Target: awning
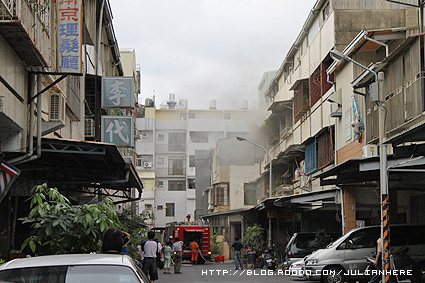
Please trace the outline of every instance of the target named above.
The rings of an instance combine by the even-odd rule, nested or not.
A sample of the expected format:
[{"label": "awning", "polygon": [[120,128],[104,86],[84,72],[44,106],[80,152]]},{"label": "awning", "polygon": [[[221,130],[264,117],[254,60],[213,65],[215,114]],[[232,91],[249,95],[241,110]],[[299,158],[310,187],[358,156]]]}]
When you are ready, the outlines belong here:
[{"label": "awning", "polygon": [[[320,185],[323,186],[331,185],[340,186],[346,185],[360,187],[368,187],[375,188],[379,186],[380,172],[380,163],[379,156],[354,159],[351,159],[335,167],[316,176],[316,178],[320,178]],[[388,179],[388,184],[390,189],[392,188],[400,190],[410,190],[425,191],[425,156],[411,157],[396,157],[389,154],[387,164],[389,170]]]},{"label": "awning", "polygon": [[423,121],[411,127],[392,137],[385,142],[385,143],[394,145],[392,146],[394,147],[405,142],[420,142],[425,141],[425,121]]},{"label": "awning", "polygon": [[308,80],[308,78],[301,78],[303,79],[299,79],[295,81],[295,82],[289,90],[293,90],[297,89],[298,85],[304,81],[304,80]]},{"label": "awning", "polygon": [[283,206],[304,206],[308,208],[311,208],[318,205],[323,206],[329,204],[333,205],[339,203],[336,199],[338,195],[338,191],[337,187],[332,189],[322,190],[305,193],[280,197],[280,198],[274,201],[274,205],[282,207]]},{"label": "awning", "polygon": [[288,99],[290,100],[277,101],[273,102],[268,109],[268,111],[278,112],[282,112],[285,110],[292,110],[293,99]]},{"label": "awning", "polygon": [[[370,51],[375,50],[382,47],[378,42],[384,43],[390,40],[402,39],[406,38],[406,32],[410,27],[398,27],[396,28],[391,28],[371,30],[364,30],[359,33],[345,48],[342,53],[348,56],[356,52],[366,51]],[[341,66],[344,64],[344,61],[338,62],[334,61],[329,67],[326,72],[330,74],[334,72]]]},{"label": "awning", "polygon": [[[133,165],[125,161],[118,150],[117,146],[113,144],[52,138],[42,138],[41,157],[35,160],[24,163],[17,164],[16,167],[22,171],[19,179],[30,180],[36,180],[47,182],[49,186],[55,186],[61,191],[65,191],[71,195],[84,194],[101,195],[124,199],[125,200],[116,202],[126,202],[140,199],[142,194],[143,185]],[[23,154],[14,152],[4,152],[5,160],[9,160]]]}]

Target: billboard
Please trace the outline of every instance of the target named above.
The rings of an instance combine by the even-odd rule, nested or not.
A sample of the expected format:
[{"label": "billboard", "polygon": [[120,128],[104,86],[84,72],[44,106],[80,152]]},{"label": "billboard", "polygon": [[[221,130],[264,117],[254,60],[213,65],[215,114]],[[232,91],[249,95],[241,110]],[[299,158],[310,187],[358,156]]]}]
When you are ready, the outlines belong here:
[{"label": "billboard", "polygon": [[112,143],[118,146],[127,147],[133,147],[134,141],[133,135],[134,129],[133,118],[126,116],[102,116],[101,131],[101,141],[107,143]]},{"label": "billboard", "polygon": [[58,0],[57,5],[58,24],[57,33],[57,42],[58,46],[57,50],[58,58],[58,72],[67,73],[71,73],[82,74],[82,60],[81,56],[82,52],[82,34],[83,36],[82,27],[82,0]]},{"label": "billboard", "polygon": [[102,108],[133,108],[134,104],[133,100],[134,90],[134,81],[132,77],[104,77],[102,83]]}]

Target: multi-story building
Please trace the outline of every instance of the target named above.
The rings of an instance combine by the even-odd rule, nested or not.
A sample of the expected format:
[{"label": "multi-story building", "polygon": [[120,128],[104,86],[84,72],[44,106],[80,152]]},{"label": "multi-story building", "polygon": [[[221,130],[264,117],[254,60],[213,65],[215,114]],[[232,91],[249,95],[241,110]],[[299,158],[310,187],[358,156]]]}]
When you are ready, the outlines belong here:
[{"label": "multi-story building", "polygon": [[[301,231],[315,231],[323,227],[328,231],[347,231],[363,223],[370,224],[370,216],[364,211],[370,211],[372,204],[379,209],[379,198],[373,190],[356,187],[335,187],[336,182],[320,182],[319,174],[350,158],[362,157],[362,149],[364,142],[356,124],[356,112],[364,109],[364,101],[357,94],[351,99],[352,89],[346,86],[342,93],[349,92],[350,96],[344,96],[345,111],[338,109],[337,100],[341,93],[334,90],[335,76],[334,72],[327,74],[326,71],[333,63],[330,53],[332,49],[343,50],[364,29],[372,32],[362,34],[362,43],[370,45],[374,42],[380,46],[383,42],[376,42],[378,36],[374,38],[373,33],[380,30],[389,29],[409,30],[406,34],[411,34],[418,26],[418,9],[384,0],[368,1],[347,1],[317,0],[305,23],[265,94],[271,102],[269,109],[271,113],[265,124],[269,131],[270,145],[269,149],[273,159],[273,196],[279,196],[281,190],[294,189],[294,195],[282,196],[277,200],[267,200],[263,202],[271,210],[278,210],[281,215],[273,220],[273,239],[282,239],[276,235],[296,230]],[[338,76],[343,82],[337,82],[337,86],[348,85],[353,76]],[[360,69],[355,69],[356,75]]]},{"label": "multi-story building", "polygon": [[[142,184],[132,164],[125,161],[115,144],[97,143],[102,141],[102,116],[111,115],[130,116],[134,114],[135,93],[129,93],[129,103],[126,107],[109,110],[101,105],[102,78],[123,76],[123,69],[112,23],[112,14],[109,1],[87,0],[65,1],[36,1],[12,0],[0,2],[0,160],[16,169],[12,175],[2,167],[0,171],[3,181],[0,190],[0,208],[2,216],[0,220],[1,258],[9,258],[10,250],[18,250],[28,232],[16,219],[29,213],[27,200],[33,186],[46,183],[51,187],[56,187],[74,203],[85,203],[89,201],[100,201],[105,196],[112,196],[125,202],[141,196]],[[110,96],[106,97],[110,100],[115,100]]]},{"label": "multi-story building", "polygon": [[[199,187],[203,182],[197,180],[196,160],[202,151],[215,148],[217,140],[228,137],[234,137],[238,135],[244,135],[250,132],[254,126],[252,122],[253,112],[247,108],[247,104],[243,103],[243,110],[216,110],[215,101],[210,101],[210,109],[202,110],[195,110],[187,109],[187,100],[176,101],[174,95],[170,95],[169,99],[166,103],[168,109],[156,109],[152,107],[145,107],[143,117],[137,119],[138,139],[136,143],[137,160],[135,165],[144,184],[144,194],[142,200],[139,204],[139,210],[151,210],[156,218],[152,224],[159,229],[165,227],[166,223],[174,221],[187,221],[189,214],[191,220],[196,219],[207,210],[202,205],[202,194],[209,184]],[[209,173],[206,178],[211,178]],[[147,105],[151,104],[147,100]]]}]

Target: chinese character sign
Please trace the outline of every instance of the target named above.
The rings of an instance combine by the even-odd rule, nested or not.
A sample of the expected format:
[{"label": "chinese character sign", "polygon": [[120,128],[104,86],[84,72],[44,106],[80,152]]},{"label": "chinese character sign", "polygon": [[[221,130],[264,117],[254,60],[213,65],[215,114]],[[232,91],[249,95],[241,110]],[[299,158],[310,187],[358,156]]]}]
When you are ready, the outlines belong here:
[{"label": "chinese character sign", "polygon": [[133,84],[134,82],[132,77],[103,77],[102,94],[102,108],[132,108],[134,104],[133,101]]},{"label": "chinese character sign", "polygon": [[59,0],[57,6],[58,19],[57,40],[58,48],[57,52],[58,56],[58,72],[75,73],[81,73],[81,67],[82,63],[81,59],[82,41],[82,0]]},{"label": "chinese character sign", "polygon": [[102,142],[112,143],[118,146],[131,147],[133,146],[133,117],[117,116],[102,116]]}]

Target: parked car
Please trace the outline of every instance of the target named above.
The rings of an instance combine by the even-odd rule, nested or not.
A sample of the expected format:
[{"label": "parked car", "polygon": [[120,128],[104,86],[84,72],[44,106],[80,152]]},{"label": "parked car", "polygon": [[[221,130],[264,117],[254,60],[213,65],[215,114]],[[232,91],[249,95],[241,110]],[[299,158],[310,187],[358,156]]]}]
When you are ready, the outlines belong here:
[{"label": "parked car", "polygon": [[[370,256],[376,256],[376,250],[377,240],[380,236],[380,226],[371,226],[352,230],[341,237],[325,249],[318,250],[304,259],[304,272],[306,280],[321,280],[325,283],[341,283],[347,281],[364,280],[368,279],[364,272],[368,264],[366,258]],[[414,261],[418,263],[423,272],[425,269],[425,243],[424,239],[425,231],[425,225],[390,225],[390,253],[394,253],[402,248],[407,246],[410,248],[409,255]],[[394,257],[396,269],[402,268],[402,264],[398,264],[397,257]]]},{"label": "parked car", "polygon": [[[294,233],[287,245],[285,249],[285,260],[284,264],[287,268],[293,263],[297,261],[302,260],[303,258],[319,248],[316,242],[316,232],[300,232],[298,233]],[[332,233],[325,233],[330,236],[331,240],[338,238],[342,234],[330,232]]]},{"label": "parked car", "polygon": [[300,260],[293,262],[288,268],[290,276],[300,278],[304,278],[303,272],[304,260]]},{"label": "parked car", "polygon": [[128,256],[117,254],[73,254],[71,255],[63,255],[41,256],[29,258],[17,259],[7,262],[0,266],[0,282],[16,282],[39,283],[49,282],[50,283],[66,283],[89,282],[115,283],[119,282],[134,283],[146,283],[150,282],[143,273],[138,263]]}]

